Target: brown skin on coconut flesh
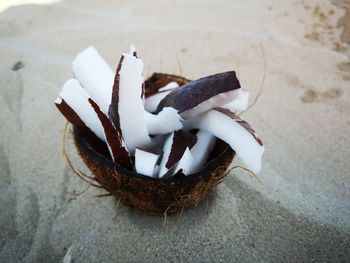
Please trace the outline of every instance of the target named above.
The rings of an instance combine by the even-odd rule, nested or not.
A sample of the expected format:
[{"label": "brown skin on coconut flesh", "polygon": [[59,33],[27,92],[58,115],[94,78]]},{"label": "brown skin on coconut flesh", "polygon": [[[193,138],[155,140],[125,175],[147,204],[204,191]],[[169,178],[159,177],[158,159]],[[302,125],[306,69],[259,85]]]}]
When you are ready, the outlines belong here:
[{"label": "brown skin on coconut flesh", "polygon": [[190,118],[197,115],[219,106],[224,105],[234,100],[239,95],[240,89],[240,84],[234,71],[227,72],[216,74],[193,81],[171,91],[165,98],[161,100],[157,108],[156,113],[158,113],[165,107],[172,107],[178,110],[180,115],[185,119]]},{"label": "brown skin on coconut flesh", "polygon": [[[165,174],[169,175],[168,172],[170,170],[180,161],[184,154],[187,148],[192,148],[194,144],[198,141],[196,136],[190,133],[182,131],[178,131],[171,134],[165,142],[163,149],[163,154],[162,159],[160,165],[160,169],[158,177],[160,178],[164,177]],[[174,171],[170,171],[171,174],[172,176]]]},{"label": "brown skin on coconut flesh", "polygon": [[183,176],[198,172],[203,168],[209,156],[215,145],[216,137],[204,130],[199,130],[196,134],[197,139],[195,144],[191,148],[187,147],[183,155],[177,164],[173,172],[175,176]]},{"label": "brown skin on coconut flesh", "polygon": [[129,54],[123,54],[120,60],[115,77],[112,94],[112,99],[109,108],[109,117],[115,127],[118,127],[130,153],[134,154],[136,148],[144,147],[151,143],[147,128],[144,119],[144,111],[143,102],[141,97],[142,93],[143,79],[143,62],[138,58]]},{"label": "brown skin on coconut flesh", "polygon": [[104,129],[107,145],[112,155],[113,161],[130,170],[132,170],[132,162],[129,153],[126,148],[121,137],[120,133],[115,128],[109,120],[107,116],[103,113],[96,103],[91,99],[89,99],[89,103],[94,109]]},{"label": "brown skin on coconut flesh", "polygon": [[[234,71],[220,73],[199,79],[180,86],[175,82],[164,83],[164,87],[157,91],[151,96],[144,98],[143,62],[137,55],[136,49],[132,47],[129,53],[122,55],[115,74],[94,48],[90,47],[79,54],[73,62],[73,71],[76,78],[67,82],[55,103],[60,111],[73,125],[87,129],[106,142],[113,161],[123,167],[151,177],[166,178],[173,176],[187,175],[200,171],[205,164],[215,144],[216,137],[228,143],[236,152],[248,169],[256,173],[261,170],[261,160],[264,149],[261,141],[249,124],[237,116],[234,112],[241,111],[248,107],[249,92],[242,90],[239,82]],[[200,129],[195,136],[183,130]],[[130,155],[135,156],[135,164],[133,166]],[[163,74],[157,73],[151,77],[156,78]]]},{"label": "brown skin on coconut flesh", "polygon": [[140,58],[134,56],[129,54],[123,54],[120,60],[114,82],[112,94],[112,100],[109,109],[109,116],[115,127],[120,127],[120,131],[130,153],[133,154],[136,148],[143,148],[152,143],[149,135],[162,134],[167,134],[182,128],[181,118],[175,109],[168,107],[161,111],[157,116],[145,111],[142,98],[144,82],[143,81],[143,64]]}]

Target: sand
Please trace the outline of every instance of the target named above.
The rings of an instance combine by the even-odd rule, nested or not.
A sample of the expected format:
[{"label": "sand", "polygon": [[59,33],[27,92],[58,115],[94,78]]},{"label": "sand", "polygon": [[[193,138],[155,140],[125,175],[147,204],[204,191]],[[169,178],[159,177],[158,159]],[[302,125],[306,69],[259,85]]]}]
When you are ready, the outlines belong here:
[{"label": "sand", "polygon": [[[347,261],[350,256],[350,88],[349,12],[349,1],[280,1],[149,1],[142,3],[134,1],[93,1],[73,0],[41,5],[19,5],[3,9],[0,15],[0,219],[0,262],[7,262],[162,262],[224,262],[233,261],[257,262]],[[97,198],[102,190],[91,188],[81,196],[70,194],[84,190],[88,186],[72,174],[61,153],[61,137],[65,120],[54,107],[53,103],[63,83],[72,76],[71,63],[76,53],[90,45],[95,46],[114,68],[118,62],[119,54],[128,49],[130,42],[137,46],[145,63],[147,76],[156,71],[181,74],[189,78],[195,78],[227,70],[237,69],[242,86],[255,95],[259,89],[263,72],[262,48],[266,58],[266,78],[263,94],[256,105],[244,115],[264,140],[266,150],[262,172],[258,175],[263,185],[243,171],[236,170],[230,173],[211,195],[197,206],[184,211],[183,216],[169,216],[167,227],[163,227],[163,218],[145,215],[118,204],[112,197]],[[70,138],[68,142],[70,155],[77,168],[89,172],[78,156]]]}]

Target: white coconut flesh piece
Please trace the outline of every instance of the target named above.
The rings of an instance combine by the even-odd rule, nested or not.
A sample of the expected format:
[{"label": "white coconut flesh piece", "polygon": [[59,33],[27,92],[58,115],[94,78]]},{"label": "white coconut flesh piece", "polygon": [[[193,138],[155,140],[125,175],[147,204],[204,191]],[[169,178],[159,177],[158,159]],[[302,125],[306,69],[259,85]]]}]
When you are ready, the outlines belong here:
[{"label": "white coconut flesh piece", "polygon": [[156,164],[159,158],[159,155],[154,154],[150,152],[145,151],[138,149],[136,149],[135,154],[135,168],[137,173],[148,176],[153,177]]},{"label": "white coconut flesh piece", "polygon": [[134,56],[137,57],[139,57],[137,55],[137,51],[134,45],[132,43],[130,46],[129,54]]},{"label": "white coconut flesh piece", "polygon": [[153,95],[146,98],[145,99],[145,110],[151,113],[155,112],[156,111],[159,104],[161,100],[165,98],[171,91],[172,90],[167,90],[169,91],[165,91],[159,92]]},{"label": "white coconut flesh piece", "polygon": [[146,98],[145,101],[145,108],[147,111],[152,113],[156,111],[159,104],[161,100],[167,96],[171,91],[179,86],[176,82],[171,82],[159,89],[157,93],[153,95]]},{"label": "white coconut flesh piece", "polygon": [[96,103],[90,98],[88,101],[95,111],[102,125],[104,130],[105,140],[107,143],[108,148],[111,154],[113,161],[123,167],[132,170],[132,162],[130,156],[119,132],[113,125],[108,118],[102,111]]},{"label": "white coconut flesh piece", "polygon": [[160,165],[156,165],[153,172],[153,176],[151,177],[157,178],[159,173],[160,167]]},{"label": "white coconut flesh piece", "polygon": [[233,112],[237,112],[246,110],[248,106],[249,101],[249,97],[250,93],[248,91],[241,89],[239,91],[238,97],[231,102],[220,107],[222,108],[227,109]]},{"label": "white coconut flesh piece", "polygon": [[185,152],[186,148],[192,148],[196,142],[197,138],[192,134],[182,131],[178,131],[171,134],[167,139],[163,147],[163,153],[160,165],[159,173],[158,177],[161,178],[165,176],[169,170],[175,166],[180,160]]},{"label": "white coconut flesh piece", "polygon": [[[74,121],[72,115],[68,113],[74,112],[84,124],[87,127],[99,138],[104,141],[105,141],[104,129],[95,112],[89,102],[90,97],[86,90],[82,88],[78,81],[74,79],[71,79],[66,82],[63,87],[61,92],[59,94],[59,98],[54,102],[66,118],[75,125],[82,126],[82,125],[78,123],[76,116]],[[71,111],[67,108],[67,104],[71,110]]]},{"label": "white coconut flesh piece", "polygon": [[185,175],[188,175],[192,173],[193,171],[194,165],[196,161],[195,161],[194,157],[189,148],[190,147],[187,147],[183,155],[178,163],[174,172],[174,174],[181,173]]},{"label": "white coconut flesh piece", "polygon": [[161,161],[159,167],[159,173],[157,177],[160,178],[162,178],[166,173],[169,169],[164,166],[169,158],[169,157],[172,147],[174,137],[174,133],[172,133],[166,140],[163,147],[163,153]]},{"label": "white coconut flesh piece", "polygon": [[170,107],[165,107],[161,112],[156,115],[153,114],[146,111],[144,113],[145,121],[148,131],[149,135],[164,134],[168,134],[181,129],[183,127],[182,120],[183,120],[178,113],[178,111]]},{"label": "white coconut flesh piece", "polygon": [[142,148],[151,143],[151,139],[148,134],[148,130],[145,122],[144,113],[144,108],[142,98],[141,98],[143,82],[143,62],[138,58],[129,54],[123,54],[120,60],[113,87],[111,104],[109,108],[109,116],[115,127],[119,127],[123,138],[130,153],[134,154],[136,148]]},{"label": "white coconut flesh piece", "polygon": [[196,135],[197,137],[197,141],[196,143],[192,148],[190,152],[193,157],[192,172],[194,173],[200,171],[201,169],[205,164],[208,159],[209,156],[215,145],[216,139],[216,137],[207,131],[203,130],[199,130]]},{"label": "white coconut flesh piece", "polygon": [[216,107],[227,104],[228,100],[229,101],[235,100],[238,96],[240,90],[238,88],[237,90],[233,90],[223,93],[216,95],[192,108],[180,113],[181,116],[185,119],[187,119],[195,116],[208,111]]},{"label": "white coconut flesh piece", "polygon": [[254,173],[258,173],[261,169],[261,161],[264,150],[264,147],[261,141],[249,124],[229,110],[220,108],[215,108],[215,109],[191,119],[187,120],[184,124],[186,128],[196,128],[205,130],[229,144],[231,148],[235,151],[237,155],[242,161],[244,165]]},{"label": "white coconut flesh piece", "polygon": [[108,111],[111,100],[113,83],[115,73],[102,57],[100,55],[94,47],[89,47],[77,55],[73,62],[73,73],[75,77],[86,91],[88,92],[91,97],[98,105],[105,114],[108,114]]},{"label": "white coconut flesh piece", "polygon": [[171,82],[169,83],[163,87],[162,87],[157,91],[159,92],[170,91],[180,86],[179,85],[177,82]]},{"label": "white coconut flesh piece", "polygon": [[213,75],[193,81],[171,91],[159,104],[157,108],[156,113],[160,112],[165,107],[172,107],[178,110],[180,115],[185,119],[189,118],[219,106],[224,105],[236,99],[239,93],[240,84],[234,71],[230,71]]}]

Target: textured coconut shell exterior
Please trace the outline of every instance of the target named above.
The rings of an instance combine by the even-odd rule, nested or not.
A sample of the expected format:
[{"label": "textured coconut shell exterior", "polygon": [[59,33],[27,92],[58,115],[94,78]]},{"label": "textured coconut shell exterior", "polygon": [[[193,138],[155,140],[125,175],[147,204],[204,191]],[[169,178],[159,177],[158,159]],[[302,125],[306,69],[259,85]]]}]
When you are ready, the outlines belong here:
[{"label": "textured coconut shell exterior", "polygon": [[[148,177],[126,169],[115,163],[110,158],[107,146],[95,136],[75,126],[73,132],[76,145],[79,153],[99,184],[124,204],[140,211],[155,214],[173,213],[178,212],[187,206],[197,204],[207,193],[211,189],[221,182],[229,165],[232,161],[235,153],[227,144],[220,140],[217,141],[207,163],[200,172],[186,176],[180,174],[168,179],[160,179]],[[152,95],[160,88],[172,81],[175,81],[182,85],[189,81],[179,76],[158,73],[155,73],[145,82],[146,96]]]}]

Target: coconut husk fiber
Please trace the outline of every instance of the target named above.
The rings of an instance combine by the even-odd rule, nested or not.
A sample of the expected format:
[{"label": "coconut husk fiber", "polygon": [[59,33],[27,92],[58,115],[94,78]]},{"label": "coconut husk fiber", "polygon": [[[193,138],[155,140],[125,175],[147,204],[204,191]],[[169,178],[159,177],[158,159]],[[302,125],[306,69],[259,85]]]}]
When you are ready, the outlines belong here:
[{"label": "coconut husk fiber", "polygon": [[[77,127],[74,127],[73,131],[75,143],[79,153],[88,167],[94,175],[96,181],[105,189],[116,197],[122,203],[143,212],[155,214],[173,213],[181,211],[185,207],[196,204],[213,188],[220,183],[225,175],[225,172],[232,161],[235,154],[228,144],[218,139],[214,148],[209,157],[208,161],[201,171],[187,176],[176,175],[167,179],[161,179],[148,177],[129,170],[113,162],[111,158],[106,144],[91,133]],[[160,73],[154,73],[149,79],[145,81],[145,95],[149,96],[155,93],[162,87],[172,81],[176,81],[180,85],[186,84],[189,80],[178,76]]]}]

